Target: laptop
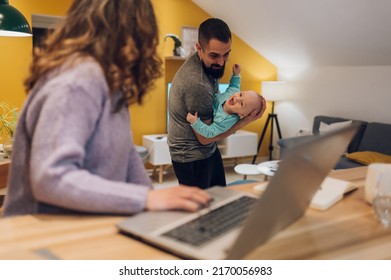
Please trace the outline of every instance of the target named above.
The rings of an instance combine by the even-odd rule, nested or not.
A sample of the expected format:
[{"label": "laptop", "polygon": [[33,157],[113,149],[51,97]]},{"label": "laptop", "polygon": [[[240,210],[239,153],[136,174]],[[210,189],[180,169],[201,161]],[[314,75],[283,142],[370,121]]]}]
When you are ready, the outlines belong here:
[{"label": "laptop", "polygon": [[[249,193],[240,192],[224,187],[213,187],[207,190],[215,200],[210,206],[195,213],[179,211],[143,212],[127,218],[117,225],[121,232],[141,240],[183,258],[190,259],[239,259],[266,241],[274,235],[304,215],[314,195],[324,179],[334,166],[339,158],[346,150],[349,143],[357,131],[357,126],[352,126],[317,137],[313,140],[289,149],[280,163],[277,171],[270,181],[268,186],[259,199]],[[237,216],[230,216],[232,213]]]}]

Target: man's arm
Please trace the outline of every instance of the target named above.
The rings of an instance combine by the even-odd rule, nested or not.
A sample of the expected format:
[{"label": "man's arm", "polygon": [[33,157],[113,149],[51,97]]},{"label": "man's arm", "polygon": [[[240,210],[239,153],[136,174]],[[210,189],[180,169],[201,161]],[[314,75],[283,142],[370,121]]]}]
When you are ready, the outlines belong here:
[{"label": "man's arm", "polygon": [[[212,138],[208,138],[204,137],[193,130],[199,142],[203,145],[205,145],[224,139],[243,127],[252,122],[262,117],[263,114],[266,109],[266,102],[265,100],[261,95],[262,99],[262,109],[258,114],[254,111],[248,116],[245,117],[240,120],[233,125],[230,129],[225,132],[218,135]],[[212,119],[209,120],[204,122],[207,123],[211,123]]]}]

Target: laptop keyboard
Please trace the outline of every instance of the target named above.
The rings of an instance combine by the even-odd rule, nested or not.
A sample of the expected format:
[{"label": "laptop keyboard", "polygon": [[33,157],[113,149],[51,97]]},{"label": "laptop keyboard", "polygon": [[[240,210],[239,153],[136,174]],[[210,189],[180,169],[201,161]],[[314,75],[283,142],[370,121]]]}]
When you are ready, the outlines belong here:
[{"label": "laptop keyboard", "polygon": [[257,199],[252,197],[244,196],[195,219],[187,223],[169,231],[163,234],[163,236],[168,237],[196,246],[200,246],[212,239],[243,223],[254,203]]}]

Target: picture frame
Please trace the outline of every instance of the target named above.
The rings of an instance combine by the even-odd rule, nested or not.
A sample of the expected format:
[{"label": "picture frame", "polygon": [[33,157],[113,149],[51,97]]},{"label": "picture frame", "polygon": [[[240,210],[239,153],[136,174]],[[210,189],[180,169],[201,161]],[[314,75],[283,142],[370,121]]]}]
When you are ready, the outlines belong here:
[{"label": "picture frame", "polygon": [[198,27],[184,26],[182,28],[182,36],[183,46],[185,57],[187,57],[196,52],[196,44],[198,41]]}]

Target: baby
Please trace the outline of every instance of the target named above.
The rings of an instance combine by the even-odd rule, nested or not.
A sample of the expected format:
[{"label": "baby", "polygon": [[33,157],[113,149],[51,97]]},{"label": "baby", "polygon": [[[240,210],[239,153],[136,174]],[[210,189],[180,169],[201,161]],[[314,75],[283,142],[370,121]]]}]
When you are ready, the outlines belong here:
[{"label": "baby", "polygon": [[194,115],[188,112],[186,119],[197,133],[207,138],[212,138],[230,129],[239,119],[250,115],[253,111],[260,112],[262,109],[262,98],[257,92],[249,90],[250,91],[240,91],[240,72],[241,70],[240,65],[236,64],[233,67],[233,74],[231,78],[229,86],[225,92],[220,94],[215,94],[215,99],[213,105],[213,122],[209,125],[202,122],[198,116],[198,111]]}]

